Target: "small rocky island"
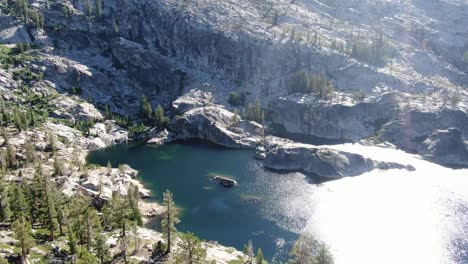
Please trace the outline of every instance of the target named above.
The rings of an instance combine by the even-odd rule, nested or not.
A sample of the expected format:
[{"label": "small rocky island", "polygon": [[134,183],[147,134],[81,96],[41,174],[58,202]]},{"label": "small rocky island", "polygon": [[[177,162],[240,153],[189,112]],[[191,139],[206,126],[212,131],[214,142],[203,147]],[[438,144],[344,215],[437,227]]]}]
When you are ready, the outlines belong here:
[{"label": "small rocky island", "polygon": [[214,175],[213,180],[216,181],[223,186],[229,188],[237,185],[237,181],[233,179],[223,176],[215,176]]}]

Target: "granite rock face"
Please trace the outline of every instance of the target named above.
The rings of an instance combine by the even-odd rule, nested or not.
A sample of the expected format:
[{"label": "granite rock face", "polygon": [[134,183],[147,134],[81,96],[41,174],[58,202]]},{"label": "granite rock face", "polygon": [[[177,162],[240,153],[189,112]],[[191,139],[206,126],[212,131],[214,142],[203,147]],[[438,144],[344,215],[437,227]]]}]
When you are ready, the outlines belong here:
[{"label": "granite rock face", "polygon": [[266,142],[267,149],[266,153],[266,157],[263,164],[267,168],[282,171],[289,171],[302,172],[307,174],[329,179],[339,179],[339,178],[359,175],[374,169],[403,169],[412,170],[411,166],[396,163],[376,161],[358,154],[336,150],[332,148],[320,147],[306,144],[298,143],[273,137],[267,137]]},{"label": "granite rock face", "polygon": [[234,114],[219,106],[209,106],[205,107],[195,108],[186,112],[182,115],[178,117],[170,123],[169,128],[173,133],[173,138],[187,140],[188,139],[203,139],[221,146],[233,148],[243,148],[254,149],[261,140],[263,135],[263,127],[254,122],[245,120],[239,120],[236,125],[234,118]]},{"label": "granite rock face", "polygon": [[423,158],[442,164],[447,165],[468,167],[468,142],[462,140],[461,132],[454,128],[450,128],[445,130],[438,130],[433,133],[425,140],[419,145],[418,149],[418,153],[423,156]]},{"label": "granite rock face", "polygon": [[172,102],[172,108],[177,114],[182,114],[192,109],[207,106],[213,103],[213,95],[209,92],[205,92],[198,89],[192,89],[191,91]]},{"label": "granite rock face", "polygon": [[[194,89],[179,98],[173,102],[172,108],[177,114],[169,125],[170,134],[169,137],[173,140],[202,139],[224,147],[237,148],[246,148],[253,149],[261,142],[263,135],[263,127],[255,122],[241,119],[239,116],[227,110],[221,105],[212,104],[213,97],[211,93]],[[154,141],[160,141],[158,138]],[[168,138],[167,134],[164,138]]]},{"label": "granite rock face", "polygon": [[356,141],[360,139],[372,136],[381,125],[391,119],[395,112],[395,105],[393,101],[393,94],[387,94],[375,102],[345,103],[332,102],[320,100],[311,95],[297,94],[275,100],[269,105],[270,120],[272,124],[287,133],[333,140]]}]

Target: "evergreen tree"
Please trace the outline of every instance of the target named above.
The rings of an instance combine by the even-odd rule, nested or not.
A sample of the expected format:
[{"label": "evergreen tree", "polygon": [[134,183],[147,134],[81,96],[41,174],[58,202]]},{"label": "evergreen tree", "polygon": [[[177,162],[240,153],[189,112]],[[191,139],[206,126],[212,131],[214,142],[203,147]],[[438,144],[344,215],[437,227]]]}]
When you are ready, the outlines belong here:
[{"label": "evergreen tree", "polygon": [[237,108],[234,110],[233,123],[234,124],[232,125],[237,126],[239,122],[239,116]]},{"label": "evergreen tree", "polygon": [[70,252],[71,255],[75,255],[77,252],[77,248],[76,237],[74,232],[71,228],[68,233],[68,244]]},{"label": "evergreen tree", "polygon": [[109,248],[107,244],[106,243],[105,238],[100,232],[98,235],[97,233],[96,239],[95,248],[94,248],[96,256],[100,261],[101,264],[107,263],[111,260],[111,256]]},{"label": "evergreen tree", "polygon": [[54,231],[58,225],[57,220],[57,216],[54,193],[54,188],[53,183],[46,176],[43,182],[44,186],[43,185],[44,191],[44,201],[41,203],[45,205],[46,220],[50,235],[50,240],[53,241],[55,240],[55,236]]},{"label": "evergreen tree", "polygon": [[60,234],[62,237],[64,234],[64,226],[66,225],[67,217],[67,201],[65,198],[63,193],[54,186],[51,190],[52,190],[52,195],[54,200],[56,215],[56,221],[58,225]]},{"label": "evergreen tree", "polygon": [[6,157],[9,169],[10,168],[16,168],[17,165],[16,152],[15,148],[11,145],[8,139],[6,139]]},{"label": "evergreen tree", "polygon": [[288,254],[293,258],[288,262],[291,264],[308,264],[313,263],[314,259],[314,255],[313,254],[315,250],[317,242],[316,241],[313,236],[306,234],[308,235],[301,235],[297,241],[295,243],[290,253]]},{"label": "evergreen tree", "polygon": [[77,241],[80,245],[84,245],[87,237],[87,223],[88,207],[90,207],[90,202],[87,197],[82,196],[77,194],[71,201],[69,207],[74,210],[69,210],[68,221],[69,229],[77,236]]},{"label": "evergreen tree", "polygon": [[253,245],[251,240],[249,240],[247,245],[245,246],[244,247],[244,253],[247,255],[248,259],[248,263],[251,264],[253,263],[254,255],[254,250]]},{"label": "evergreen tree", "polygon": [[29,210],[28,204],[25,196],[23,187],[16,183],[12,183],[8,189],[8,199],[12,215],[12,221],[14,221],[20,219],[26,219],[27,215],[26,215]]},{"label": "evergreen tree", "polygon": [[84,247],[80,247],[77,259],[76,264],[99,264],[99,261],[97,257],[91,253],[88,249]]},{"label": "evergreen tree", "polygon": [[26,159],[27,163],[31,163],[34,162],[36,154],[35,153],[34,146],[29,139],[25,144],[24,148],[25,150]]},{"label": "evergreen tree", "polygon": [[129,210],[128,215],[128,220],[134,222],[139,226],[142,226],[143,223],[141,214],[139,209],[139,205],[140,195],[139,188],[136,186],[130,186],[127,192],[128,210]]},{"label": "evergreen tree", "polygon": [[148,120],[148,121],[152,119],[152,113],[153,113],[151,105],[146,96],[142,96],[141,101],[141,115],[143,119]]},{"label": "evergreen tree", "polygon": [[110,161],[108,161],[107,164],[107,173],[106,173],[108,177],[112,172],[112,166]]},{"label": "evergreen tree", "polygon": [[316,256],[315,257],[315,262],[313,263],[320,264],[333,264],[334,262],[333,256],[330,251],[328,247],[325,243],[324,244],[323,242],[319,244]]},{"label": "evergreen tree", "polygon": [[27,263],[26,259],[30,249],[35,245],[33,237],[30,234],[30,230],[29,225],[24,218],[22,219],[17,219],[12,225],[12,229],[18,242],[17,241],[17,245],[20,249],[21,255],[21,262],[25,264]]},{"label": "evergreen tree", "polygon": [[7,222],[10,218],[10,214],[11,214],[9,205],[8,194],[8,186],[6,182],[4,180],[4,175],[0,173],[0,222]]},{"label": "evergreen tree", "polygon": [[197,264],[206,263],[206,249],[202,247],[202,244],[199,238],[192,233],[188,232],[189,233],[184,233],[179,236],[181,240],[178,244],[180,250],[178,250],[176,257],[176,262],[178,263]]},{"label": "evergreen tree", "polygon": [[176,233],[176,229],[175,225],[181,221],[178,218],[178,211],[173,200],[173,194],[168,190],[166,190],[163,194],[163,204],[166,208],[165,216],[161,222],[162,229],[164,234],[167,238],[167,253],[171,253],[171,241],[172,235]]},{"label": "evergreen tree", "polygon": [[156,109],[154,114],[155,126],[158,130],[160,130],[164,129],[167,125],[169,121],[168,117],[165,116],[164,110],[161,105],[158,105],[157,109]]},{"label": "evergreen tree", "polygon": [[97,235],[101,228],[100,221],[97,212],[95,208],[91,206],[88,206],[85,217],[86,231],[86,249],[90,251],[94,237]]},{"label": "evergreen tree", "polygon": [[133,253],[135,254],[139,251],[140,247],[140,241],[138,235],[138,224],[136,221],[132,223],[132,231],[134,248]]},{"label": "evergreen tree", "polygon": [[267,263],[265,259],[264,258],[263,252],[261,248],[258,248],[258,250],[256,256],[256,263],[259,264],[265,264]]}]

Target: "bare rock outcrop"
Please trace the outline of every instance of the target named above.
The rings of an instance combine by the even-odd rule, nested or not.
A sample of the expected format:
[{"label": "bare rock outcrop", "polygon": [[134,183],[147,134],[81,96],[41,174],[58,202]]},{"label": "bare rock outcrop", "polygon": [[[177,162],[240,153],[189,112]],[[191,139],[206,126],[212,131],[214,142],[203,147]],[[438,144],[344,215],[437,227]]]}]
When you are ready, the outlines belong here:
[{"label": "bare rock outcrop", "polygon": [[395,163],[377,161],[363,156],[359,154],[336,150],[332,148],[321,147],[293,142],[289,140],[284,140],[273,137],[266,137],[267,147],[266,157],[263,164],[267,168],[282,171],[291,171],[302,172],[307,174],[329,179],[336,179],[344,177],[359,175],[374,169],[404,169],[413,170],[411,166]]},{"label": "bare rock outcrop", "polygon": [[457,166],[468,167],[468,142],[462,140],[460,131],[454,128],[450,128],[445,130],[438,130],[433,133],[421,143],[418,147],[418,153],[423,156],[423,158],[442,164],[452,166]]}]

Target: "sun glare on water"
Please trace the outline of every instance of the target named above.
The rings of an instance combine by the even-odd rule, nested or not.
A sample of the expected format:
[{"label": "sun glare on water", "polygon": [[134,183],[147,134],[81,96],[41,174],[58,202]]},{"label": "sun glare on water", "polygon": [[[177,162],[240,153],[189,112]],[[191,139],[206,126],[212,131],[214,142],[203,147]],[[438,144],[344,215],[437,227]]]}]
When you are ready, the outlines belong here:
[{"label": "sun glare on water", "polygon": [[375,159],[411,164],[417,169],[413,172],[403,170],[373,171],[360,176],[333,181],[322,184],[313,193],[314,206],[312,215],[307,223],[305,230],[315,234],[330,245],[337,264],[352,263],[382,263],[425,263],[467,263],[468,227],[468,170],[464,169],[458,170],[448,169],[420,159],[412,155],[392,149],[346,144],[333,147],[362,154],[371,153]]}]

